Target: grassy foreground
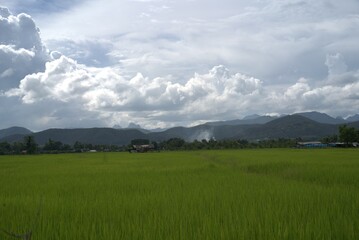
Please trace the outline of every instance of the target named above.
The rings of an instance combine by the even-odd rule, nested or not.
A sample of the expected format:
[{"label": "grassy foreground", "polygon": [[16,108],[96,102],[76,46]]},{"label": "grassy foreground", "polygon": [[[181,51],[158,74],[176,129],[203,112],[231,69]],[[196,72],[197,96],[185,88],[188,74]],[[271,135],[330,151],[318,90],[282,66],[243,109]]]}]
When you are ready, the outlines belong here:
[{"label": "grassy foreground", "polygon": [[[281,149],[275,150],[204,151],[188,152],[167,152],[143,154],[115,153],[101,153],[23,156],[0,156],[0,228],[19,234],[33,228],[33,239],[157,239],[326,239],[359,239],[359,151],[354,149],[308,150]],[[14,239],[7,236],[0,231],[0,239]]]}]

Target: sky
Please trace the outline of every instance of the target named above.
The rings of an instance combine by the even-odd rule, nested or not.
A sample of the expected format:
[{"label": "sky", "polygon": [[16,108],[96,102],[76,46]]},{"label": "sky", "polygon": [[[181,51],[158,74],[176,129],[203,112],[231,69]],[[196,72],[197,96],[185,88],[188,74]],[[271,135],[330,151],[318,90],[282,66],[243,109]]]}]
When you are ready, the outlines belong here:
[{"label": "sky", "polygon": [[218,0],[109,0],[105,1],[85,0],[0,0],[0,129],[12,126],[23,126],[35,131],[52,128],[103,127],[121,126],[126,127],[132,122],[149,129],[177,126],[191,126],[209,121],[239,119],[252,114],[271,115],[310,111],[320,111],[335,117],[340,116],[345,117],[359,113],[359,2],[355,0],[336,1],[332,0]]}]

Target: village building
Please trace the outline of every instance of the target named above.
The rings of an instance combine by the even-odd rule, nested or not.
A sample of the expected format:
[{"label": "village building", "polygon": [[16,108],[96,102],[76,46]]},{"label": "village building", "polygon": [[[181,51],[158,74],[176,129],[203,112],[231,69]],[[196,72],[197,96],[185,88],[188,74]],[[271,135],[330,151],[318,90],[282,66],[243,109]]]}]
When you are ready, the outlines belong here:
[{"label": "village building", "polygon": [[299,142],[297,143],[297,147],[302,148],[324,148],[328,147],[328,144],[325,144],[318,141],[314,141],[310,142]]},{"label": "village building", "polygon": [[132,149],[129,150],[130,153],[143,153],[155,150],[155,148],[153,144],[147,144],[145,145],[132,145]]}]

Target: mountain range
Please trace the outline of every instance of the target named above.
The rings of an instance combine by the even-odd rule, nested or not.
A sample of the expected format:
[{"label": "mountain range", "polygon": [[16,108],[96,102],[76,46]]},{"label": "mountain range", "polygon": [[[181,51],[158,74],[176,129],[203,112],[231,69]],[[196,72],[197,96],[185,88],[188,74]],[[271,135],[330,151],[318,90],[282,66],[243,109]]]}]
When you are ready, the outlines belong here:
[{"label": "mountain range", "polygon": [[163,141],[172,138],[181,138],[187,141],[210,139],[222,140],[227,139],[244,139],[253,141],[266,139],[289,138],[301,138],[304,140],[317,140],[326,136],[338,134],[338,127],[344,123],[352,127],[359,128],[359,114],[346,119],[340,118],[333,118],[327,114],[316,112],[307,112],[283,116],[267,116],[253,115],[242,119],[225,121],[210,122],[192,127],[176,127],[161,131],[153,131],[139,128],[138,124],[135,128],[91,128],[69,129],[50,129],[38,132],[32,132],[26,128],[16,127],[0,130],[0,142],[5,141],[11,142],[20,141],[27,135],[33,135],[38,144],[43,145],[50,139],[56,141],[60,141],[65,144],[73,144],[77,141],[84,143],[99,144],[127,145],[134,139],[148,139],[152,141]]}]

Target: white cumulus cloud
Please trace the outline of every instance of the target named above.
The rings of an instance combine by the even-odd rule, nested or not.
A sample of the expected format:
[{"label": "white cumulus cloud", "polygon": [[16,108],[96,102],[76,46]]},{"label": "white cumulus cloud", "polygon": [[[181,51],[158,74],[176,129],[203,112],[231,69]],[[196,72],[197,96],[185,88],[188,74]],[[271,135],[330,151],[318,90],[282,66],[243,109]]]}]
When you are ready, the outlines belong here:
[{"label": "white cumulus cloud", "polygon": [[39,31],[31,17],[25,14],[20,14],[16,16],[12,15],[8,9],[0,6],[0,84],[0,89],[8,89],[17,86],[22,78],[31,73],[44,70],[45,63],[49,58],[49,57],[41,41]]},{"label": "white cumulus cloud", "polygon": [[27,76],[21,81],[19,87],[6,92],[6,96],[10,97],[19,96],[25,104],[35,104],[46,101],[56,101],[60,104],[72,102],[81,103],[81,108],[91,111],[106,112],[131,112],[162,111],[165,116],[167,111],[178,110],[183,115],[193,114],[194,111],[208,117],[233,110],[234,105],[238,107],[246,103],[247,98],[254,98],[260,94],[262,84],[260,80],[239,73],[231,75],[224,66],[216,66],[206,74],[196,74],[184,84],[175,83],[169,78],[162,78],[150,79],[145,77],[140,73],[130,79],[123,78],[120,73],[110,68],[91,68],[80,64],[69,58],[63,56],[58,59],[47,63],[45,71]]}]

